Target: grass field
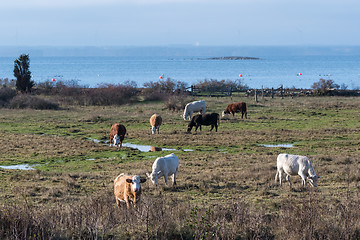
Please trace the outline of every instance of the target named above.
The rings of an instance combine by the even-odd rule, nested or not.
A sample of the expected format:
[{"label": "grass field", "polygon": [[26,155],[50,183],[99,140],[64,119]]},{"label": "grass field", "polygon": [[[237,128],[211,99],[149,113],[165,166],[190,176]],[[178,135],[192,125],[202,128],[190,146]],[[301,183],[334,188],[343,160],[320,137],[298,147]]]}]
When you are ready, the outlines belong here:
[{"label": "grass field", "polygon": [[[62,110],[28,110],[0,109],[0,165],[30,164],[37,170],[12,170],[0,169],[0,188],[1,216],[0,236],[10,239],[28,232],[45,238],[142,239],[304,239],[355,239],[360,237],[359,185],[360,177],[360,99],[355,97],[331,97],[269,98],[257,103],[251,98],[239,97],[203,98],[207,103],[207,112],[222,112],[230,102],[246,101],[248,108],[248,119],[241,119],[239,114],[221,119],[218,132],[209,131],[210,127],[204,126],[202,131],[186,133],[188,122],[183,120],[180,112],[166,110],[163,102],[144,102],[130,105],[98,107],[63,106]],[[113,181],[120,172],[143,175],[150,171],[154,159],[173,152],[180,158],[180,164],[176,187],[166,186],[162,178],[158,189],[148,181],[143,184],[142,205],[136,210],[117,209],[113,195]],[[301,188],[300,176],[292,177],[293,190],[286,183],[282,187],[274,183],[276,168],[276,158],[279,153],[306,155],[311,159],[317,174],[321,176],[318,188]],[[108,146],[110,126],[117,121],[125,125],[128,133],[124,142],[174,149],[177,151],[146,152],[124,147],[120,149]],[[163,124],[160,128],[160,134],[151,135],[149,117],[156,112],[162,116]],[[262,146],[262,144],[294,144],[291,148]],[[138,223],[135,228],[123,219]],[[14,216],[18,216],[20,220],[14,222]]]}]

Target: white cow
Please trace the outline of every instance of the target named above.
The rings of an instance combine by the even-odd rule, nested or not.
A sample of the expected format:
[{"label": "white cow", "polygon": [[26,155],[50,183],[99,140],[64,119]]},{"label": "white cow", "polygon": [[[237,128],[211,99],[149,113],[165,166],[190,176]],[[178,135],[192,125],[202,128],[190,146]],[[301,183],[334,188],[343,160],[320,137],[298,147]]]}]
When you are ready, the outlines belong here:
[{"label": "white cow", "polygon": [[196,101],[188,103],[185,107],[183,116],[184,120],[186,120],[188,116],[191,121],[192,117],[192,116],[194,112],[201,112],[199,113],[204,114],[206,111],[206,102],[203,100],[199,100],[201,101]]},{"label": "white cow", "polygon": [[317,187],[317,180],[321,177],[316,175],[313,167],[309,158],[305,156],[294,155],[288,154],[279,154],[277,158],[277,172],[275,178],[276,183],[278,176],[280,181],[280,185],[282,185],[282,174],[284,171],[286,175],[286,179],[289,183],[291,188],[291,183],[289,179],[290,175],[300,175],[302,179],[302,184],[304,188],[306,185],[306,178],[313,187]]},{"label": "white cow", "polygon": [[148,178],[149,177],[153,184],[158,185],[158,179],[164,175],[165,183],[167,183],[168,176],[172,176],[172,181],[173,185],[176,185],[176,177],[178,170],[179,164],[179,160],[177,156],[173,153],[162,157],[160,157],[155,160],[152,166],[152,173],[150,174],[147,173]]}]

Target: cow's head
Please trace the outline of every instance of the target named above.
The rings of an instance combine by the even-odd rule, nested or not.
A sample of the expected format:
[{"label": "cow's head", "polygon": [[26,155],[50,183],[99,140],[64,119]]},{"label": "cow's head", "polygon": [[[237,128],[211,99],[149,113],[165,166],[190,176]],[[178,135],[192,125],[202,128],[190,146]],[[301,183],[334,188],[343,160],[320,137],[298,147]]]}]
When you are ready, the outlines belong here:
[{"label": "cow's head", "polygon": [[120,146],[121,146],[124,139],[124,137],[125,136],[121,135],[116,134],[113,138],[114,146],[116,146],[120,144]]},{"label": "cow's head", "polygon": [[310,176],[307,178],[309,182],[312,187],[316,187],[318,186],[317,182],[320,177],[321,176],[318,176],[314,175],[316,176],[311,176],[310,178]]},{"label": "cow's head", "polygon": [[156,134],[156,127],[154,126],[151,127],[152,134]]},{"label": "cow's head", "polygon": [[120,144],[120,137],[117,133],[113,138],[114,146],[118,146],[116,145]]},{"label": "cow's head", "polygon": [[146,182],[146,178],[140,178],[140,176],[136,175],[131,178],[133,179],[126,179],[126,182],[131,183],[132,190],[135,192],[138,192],[141,188],[141,187],[140,183],[142,183]]},{"label": "cow's head", "polygon": [[195,125],[195,124],[192,120],[188,125],[187,132],[190,133],[192,129]]},{"label": "cow's head", "polygon": [[226,110],[222,112],[222,117],[225,117],[225,115],[231,113],[227,110]]},{"label": "cow's head", "polygon": [[156,173],[150,173],[152,174],[146,173],[147,177],[151,180],[151,182],[157,186],[158,182],[158,177]]}]

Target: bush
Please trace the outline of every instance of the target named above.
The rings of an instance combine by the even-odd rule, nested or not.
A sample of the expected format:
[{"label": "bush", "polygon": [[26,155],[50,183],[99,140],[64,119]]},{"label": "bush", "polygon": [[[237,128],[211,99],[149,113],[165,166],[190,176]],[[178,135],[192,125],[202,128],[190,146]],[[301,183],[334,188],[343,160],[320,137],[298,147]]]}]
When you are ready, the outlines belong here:
[{"label": "bush", "polygon": [[0,107],[3,107],[7,105],[10,100],[16,96],[16,91],[13,89],[6,87],[0,89]]},{"label": "bush", "polygon": [[59,109],[59,108],[58,104],[49,101],[44,99],[29,95],[25,94],[22,94],[15,97],[10,101],[9,106],[10,108],[19,109],[28,108],[41,110],[50,109],[55,109],[53,110]]},{"label": "bush", "polygon": [[340,86],[337,84],[335,84],[333,80],[329,80],[321,79],[317,82],[313,83],[313,85],[311,86],[315,94],[322,95],[327,95],[329,94],[331,90],[335,89],[339,89]]},{"label": "bush", "polygon": [[144,100],[151,101],[162,100],[166,100],[171,96],[175,94],[180,94],[185,92],[187,87],[186,83],[180,81],[176,81],[169,78],[165,79],[167,80],[160,80],[156,82],[150,82],[144,83],[144,88],[142,92],[142,94],[144,98]]},{"label": "bush", "polygon": [[219,81],[215,79],[209,79],[211,80],[204,79],[206,80],[200,81],[194,85],[195,87],[200,89],[200,91],[213,92],[230,92],[236,90],[245,90],[248,88],[247,86],[242,84],[240,80],[232,81],[234,80],[223,80]]}]

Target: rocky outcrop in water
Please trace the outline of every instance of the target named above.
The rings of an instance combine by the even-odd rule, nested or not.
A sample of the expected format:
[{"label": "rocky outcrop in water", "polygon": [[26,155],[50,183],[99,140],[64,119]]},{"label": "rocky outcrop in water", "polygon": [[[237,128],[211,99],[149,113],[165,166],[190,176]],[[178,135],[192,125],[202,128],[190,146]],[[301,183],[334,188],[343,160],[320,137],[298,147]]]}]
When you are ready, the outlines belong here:
[{"label": "rocky outcrop in water", "polygon": [[226,57],[218,57],[206,58],[206,60],[260,60],[260,58],[253,57],[249,57],[233,56],[228,56]]}]

